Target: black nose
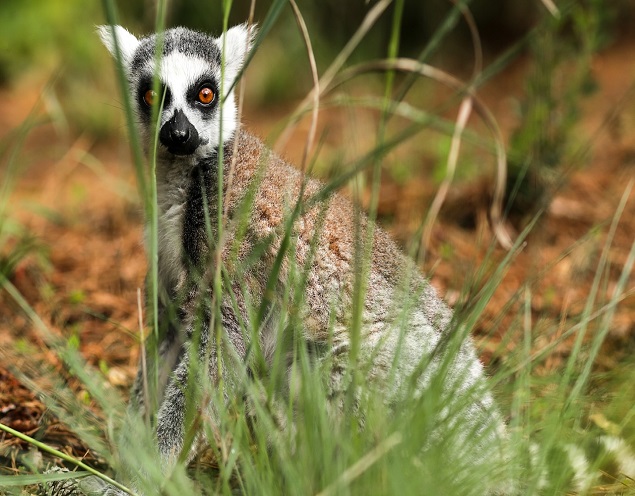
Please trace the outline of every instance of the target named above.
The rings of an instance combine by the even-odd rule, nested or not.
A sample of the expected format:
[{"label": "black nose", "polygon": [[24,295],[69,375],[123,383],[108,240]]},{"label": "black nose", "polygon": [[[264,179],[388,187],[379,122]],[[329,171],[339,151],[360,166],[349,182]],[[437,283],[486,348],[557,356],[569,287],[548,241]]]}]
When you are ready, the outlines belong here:
[{"label": "black nose", "polygon": [[170,153],[177,155],[188,155],[194,153],[200,144],[200,139],[195,127],[190,122],[182,110],[176,109],[171,119],[163,125],[159,134],[160,142],[167,148]]},{"label": "black nose", "polygon": [[170,131],[170,138],[176,143],[185,143],[189,138],[189,129],[185,128],[186,129],[172,128]]}]

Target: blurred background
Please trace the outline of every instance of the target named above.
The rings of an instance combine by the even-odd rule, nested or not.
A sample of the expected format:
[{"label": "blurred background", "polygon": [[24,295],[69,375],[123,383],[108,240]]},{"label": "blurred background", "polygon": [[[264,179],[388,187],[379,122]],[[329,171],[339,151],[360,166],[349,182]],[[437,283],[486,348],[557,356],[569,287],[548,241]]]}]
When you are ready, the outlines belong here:
[{"label": "blurred background", "polygon": [[[94,35],[94,27],[105,22],[100,3],[77,0],[49,0],[42,2],[31,0],[4,0],[0,8],[0,86],[10,88],[26,78],[55,79],[53,90],[60,100],[69,128],[74,132],[81,130],[105,138],[111,135],[119,118],[117,110],[105,105],[107,99],[95,100],[96,95],[117,95],[112,87],[113,73],[108,56]],[[252,98],[247,102],[252,107],[275,106],[305,96],[311,80],[304,46],[290,8],[285,8],[252,65],[257,78],[248,88]],[[558,42],[568,46],[570,52],[586,50],[580,45],[587,40],[595,51],[605,48],[627,33],[635,16],[635,5],[627,0],[615,0],[609,3],[587,0],[567,3],[566,19],[553,23],[552,35],[565,37]],[[494,4],[485,0],[467,2],[480,36],[485,61],[489,62],[522,39],[549,16],[541,0],[502,0]],[[311,35],[319,70],[323,71],[352,36],[374,2],[329,0],[314,2],[305,0],[297,2]],[[453,3],[446,0],[427,0],[422,2],[404,1],[399,42],[399,55],[417,58],[452,10]],[[470,76],[474,60],[474,49],[467,23],[460,19],[429,57],[436,64],[452,70],[460,77]],[[222,30],[221,2],[174,0],[168,3],[167,26],[181,25],[215,34]],[[156,15],[155,2],[151,0],[117,1],[120,23],[139,36],[153,31]],[[351,62],[386,56],[391,29],[393,7],[389,7],[352,56]],[[234,2],[229,19],[229,25],[245,22],[249,18],[250,2]],[[262,21],[271,6],[266,2],[255,2],[254,21]],[[525,43],[523,52],[536,53]],[[85,105],[87,97],[93,104]]]}]

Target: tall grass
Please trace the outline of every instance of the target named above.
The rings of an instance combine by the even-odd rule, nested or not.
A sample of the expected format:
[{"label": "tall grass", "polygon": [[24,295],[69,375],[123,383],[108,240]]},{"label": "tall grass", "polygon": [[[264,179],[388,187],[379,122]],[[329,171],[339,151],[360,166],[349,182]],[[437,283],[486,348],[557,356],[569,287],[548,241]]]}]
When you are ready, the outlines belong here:
[{"label": "tall grass", "polygon": [[[509,464],[504,466],[458,457],[448,464],[446,447],[461,437],[460,427],[450,426],[440,435],[437,423],[450,406],[443,372],[457,355],[464,339],[474,330],[484,310],[533,228],[533,223],[509,245],[507,255],[496,261],[494,239],[488,257],[472,276],[469,304],[457,309],[443,348],[440,372],[434,376],[424,396],[404,395],[387,404],[383,393],[366,380],[369,364],[360,358],[364,298],[369,282],[370,249],[377,210],[383,158],[429,125],[455,136],[454,156],[447,163],[456,163],[461,139],[475,140],[500,153],[492,161],[500,160],[501,140],[493,123],[494,138],[464,133],[465,115],[453,123],[412,109],[401,101],[414,77],[432,75],[442,84],[448,80],[423,62],[441,41],[468,2],[459,2],[422,53],[420,61],[397,59],[402,1],[395,2],[388,60],[343,70],[348,58],[391,2],[376,2],[349,43],[319,80],[315,72],[313,89],[289,120],[289,128],[316,106],[355,105],[355,100],[326,93],[338,84],[370,69],[385,73],[384,95],[365,105],[376,105],[381,114],[373,148],[351,163],[341,165],[342,173],[307,200],[302,185],[300,196],[289,203],[266,292],[262,300],[247,301],[249,318],[238,323],[249,348],[245,359],[239,357],[221,328],[223,304],[237,309],[235,292],[250,295],[246,275],[272,245],[268,240],[256,245],[247,257],[237,257],[238,248],[244,240],[258,180],[244,196],[232,220],[227,218],[223,201],[224,180],[231,185],[231,168],[241,164],[222,164],[218,177],[218,204],[206,205],[206,229],[213,237],[213,273],[203,273],[195,284],[214,287],[212,302],[204,299],[196,304],[211,315],[210,322],[199,321],[189,353],[191,369],[187,384],[185,448],[168,474],[161,470],[154,439],[157,402],[151,399],[148,418],[122,413],[122,400],[103,388],[96,372],[87,367],[78,352],[56,338],[10,282],[3,277],[1,285],[98,402],[105,419],[86,417],[63,382],[46,392],[47,404],[67,425],[84,427],[82,439],[107,459],[112,472],[97,475],[109,483],[113,476],[127,493],[175,495],[190,494],[405,494],[481,495],[512,477],[522,494],[561,494],[577,484],[565,454],[569,440],[582,447],[603,432],[602,426],[587,435],[586,420],[591,410],[592,364],[609,329],[614,310],[624,296],[635,255],[635,242],[609,299],[598,299],[599,288],[608,285],[607,257],[631,184],[627,189],[611,224],[583,315],[569,321],[551,348],[573,334],[577,339],[562,374],[545,379],[534,376],[534,369],[550,350],[533,353],[532,281],[528,281],[510,300],[521,304],[509,310],[517,313],[507,338],[522,343],[511,352],[497,350],[501,363],[489,379],[509,421]],[[317,361],[315,345],[304,340],[302,309],[326,205],[331,195],[360,174],[371,174],[370,227],[356,231],[355,276],[350,334],[353,345],[341,386],[341,411],[334,407],[332,370],[341,366],[337,353],[326,353]],[[159,363],[157,343],[164,329],[159,325],[158,246],[156,192],[156,129],[147,165],[143,158],[122,63],[115,63],[129,129],[133,160],[149,229],[147,315],[150,330],[146,374],[150,399],[155,397]],[[293,225],[310,208],[320,211],[307,264],[296,264]],[[64,460],[85,469],[82,473],[27,475],[0,478],[0,486],[7,488],[70,477],[81,478],[95,471],[65,456]],[[205,327],[209,325],[219,379],[217,385],[209,381],[207,357],[200,354]],[[614,480],[601,487],[595,482],[577,486],[581,493],[602,490],[635,494],[633,480]],[[265,364],[259,336],[266,327],[277,337],[278,346],[271,366]],[[405,280],[397,313],[403,327],[421,296],[408,293]],[[260,25],[256,48],[271,28],[287,2],[275,0]],[[473,103],[483,119],[492,119],[469,86],[456,87],[455,99]],[[188,465],[184,459],[202,431],[208,443],[207,452]],[[408,126],[392,135],[388,121],[396,116],[410,120]],[[109,24],[118,22],[113,1],[102,1]],[[308,136],[305,165],[309,170],[320,149],[311,154],[313,137]],[[166,2],[158,2],[157,29],[165,27]],[[634,409],[629,407],[618,432],[632,425]],[[93,478],[80,483],[88,490],[106,487]],[[405,69],[409,75],[397,89],[395,71]],[[220,253],[226,248],[236,255],[224,267]],[[424,373],[430,365],[427,357],[415,367],[415,375]],[[232,1],[223,1],[222,12],[226,28]],[[412,245],[414,254],[420,250],[423,222]],[[550,392],[546,401],[535,385],[541,380]],[[389,378],[400,381],[397,356]],[[35,389],[39,386],[25,374],[22,378]],[[598,455],[590,468],[598,468],[603,460]],[[302,30],[301,13],[296,7],[295,14]],[[231,90],[221,86],[221,99]],[[583,339],[594,328],[592,340]]]}]

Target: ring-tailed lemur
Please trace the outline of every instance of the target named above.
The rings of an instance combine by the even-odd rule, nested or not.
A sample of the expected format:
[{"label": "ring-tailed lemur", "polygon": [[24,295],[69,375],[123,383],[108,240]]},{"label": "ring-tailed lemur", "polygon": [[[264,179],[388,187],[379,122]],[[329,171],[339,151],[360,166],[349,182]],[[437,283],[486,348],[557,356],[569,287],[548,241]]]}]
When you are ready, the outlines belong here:
[{"label": "ring-tailed lemur", "polygon": [[[221,294],[222,328],[238,355],[244,355],[248,345],[237,323],[249,321],[248,304],[260,303],[268,285],[268,277],[282,241],[286,208],[299,196],[303,178],[297,170],[265,149],[260,141],[239,127],[235,99],[231,92],[224,99],[218,92],[231,89],[251,45],[253,29],[243,25],[231,28],[218,39],[180,27],[164,32],[162,54],[158,68],[155,63],[156,35],[138,39],[121,27],[102,27],[98,30],[106,47],[116,57],[115,35],[128,81],[142,139],[148,152],[152,142],[150,121],[153,108],[163,97],[156,168],[158,199],[158,265],[163,313],[170,305],[178,305],[178,322],[169,327],[160,351],[165,358],[161,400],[157,421],[158,447],[166,466],[181,452],[185,427],[183,423],[189,355],[180,352],[197,319],[192,302],[201,297],[212,298],[212,287],[197,289],[191,273],[204,274],[211,263],[210,255],[216,248],[216,224],[205,219],[216,219],[219,149],[223,151],[225,171],[235,162],[231,192],[223,192],[230,218],[255,180],[259,180],[246,233],[238,250],[244,257],[265,240],[270,244],[258,263],[241,277],[243,283],[229,288],[237,302],[233,304]],[[371,376],[377,383],[387,379],[395,353],[399,347],[398,377],[393,390],[387,392],[387,402],[407,390],[407,381],[424,357],[431,357],[431,363],[418,381],[417,394],[425,394],[426,384],[444,360],[433,355],[440,347],[452,313],[421,275],[412,276],[408,293],[420,295],[408,318],[407,330],[401,339],[396,301],[402,281],[416,270],[383,230],[374,228],[368,291],[364,302],[361,356],[373,360]],[[314,232],[320,222],[324,222],[310,267],[304,306],[305,337],[341,363],[346,365],[354,283],[356,215],[352,204],[342,196],[333,195],[320,221],[320,207],[314,207],[299,217],[294,226],[296,263],[302,268],[309,259]],[[463,424],[466,433],[456,450],[472,450],[474,461],[500,459],[500,438],[505,436],[505,426],[490,394],[483,386],[483,369],[470,339],[466,339],[447,370],[448,391],[457,396],[451,424]],[[277,345],[273,331],[264,326],[260,338],[265,361],[271,361]],[[344,367],[334,366],[331,384],[335,398],[344,386]],[[212,384],[216,381],[216,351],[213,346],[206,351]],[[303,193],[309,197],[321,187],[318,182],[309,180]],[[159,78],[163,94],[153,93],[154,74]],[[202,322],[201,342],[208,342],[207,322]],[[286,282],[285,266],[278,275],[280,288]],[[231,256],[229,246],[221,252],[223,263]],[[140,400],[141,386],[139,380],[133,394]],[[361,219],[363,232],[369,227],[365,219]]]},{"label": "ring-tailed lemur", "polygon": [[[183,28],[168,29],[162,38],[162,52],[157,66],[155,55],[158,38],[156,34],[138,39],[120,26],[98,28],[102,41],[115,58],[120,58],[129,84],[138,126],[147,153],[151,153],[153,109],[160,108],[156,173],[158,201],[158,270],[160,290],[160,324],[166,331],[160,347],[159,402],[156,436],[164,468],[172,466],[184,445],[188,377],[191,355],[185,351],[193,334],[200,340],[198,358],[206,367],[212,384],[216,383],[219,355],[209,330],[210,309],[199,302],[219,298],[222,330],[237,356],[245,357],[250,344],[241,327],[249,324],[254,315],[248,310],[269,299],[268,322],[285,317],[276,312],[276,299],[266,292],[284,290],[291,261],[283,259],[278,271],[272,271],[283,241],[290,206],[301,193],[309,197],[321,189],[320,182],[304,179],[298,171],[264,147],[260,141],[240,127],[232,87],[251,46],[253,27],[235,26],[217,38]],[[358,352],[362,363],[369,364],[368,381],[384,386],[387,404],[407,393],[425,397],[428,385],[442,374],[447,398],[439,424],[458,433],[445,448],[449,464],[467,459],[490,474],[493,468],[506,466],[506,426],[484,382],[484,371],[468,336],[448,358],[444,344],[449,336],[452,313],[383,230],[374,227],[366,295],[361,312],[361,344]],[[335,412],[343,398],[346,383],[358,238],[370,228],[368,220],[355,214],[353,203],[336,193],[323,204],[304,211],[293,224],[294,249],[288,254],[299,267],[307,267],[307,287],[302,305],[304,339],[316,345],[317,360],[328,355],[333,362],[329,386]],[[223,239],[217,237],[219,159],[222,151],[224,170],[234,163],[231,190],[225,184],[222,205],[227,208],[229,219]],[[270,324],[260,326],[258,338],[265,362],[270,364],[279,344]],[[222,294],[214,296],[212,284],[205,277],[217,261],[213,258],[220,242],[220,261],[227,273]],[[248,220],[237,249],[225,241],[235,235],[241,220],[231,221],[250,190]],[[491,493],[511,493],[513,483],[491,474]],[[145,409],[140,369],[131,402],[140,410]],[[246,269],[237,275],[233,255],[245,259],[262,250]],[[417,295],[410,311],[404,309],[405,294]],[[153,77],[159,79],[160,93],[153,91]],[[177,310],[172,318],[169,309],[175,306]]]}]

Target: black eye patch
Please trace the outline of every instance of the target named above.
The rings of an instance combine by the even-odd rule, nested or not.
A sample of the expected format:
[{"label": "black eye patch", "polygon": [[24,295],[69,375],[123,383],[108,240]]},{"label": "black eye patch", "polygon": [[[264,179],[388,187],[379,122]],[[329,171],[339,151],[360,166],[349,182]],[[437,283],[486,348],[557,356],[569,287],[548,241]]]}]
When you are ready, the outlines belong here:
[{"label": "black eye patch", "polygon": [[204,76],[187,90],[186,99],[191,106],[201,111],[204,118],[211,115],[213,111],[217,106],[219,95],[218,87],[214,79],[208,76]]},{"label": "black eye patch", "polygon": [[158,94],[154,94],[153,81],[153,77],[147,76],[141,80],[137,88],[137,100],[142,111],[148,118],[151,116],[153,106],[161,104],[162,100],[164,108],[170,105],[171,99],[171,93],[169,88],[165,84],[161,83]]}]

